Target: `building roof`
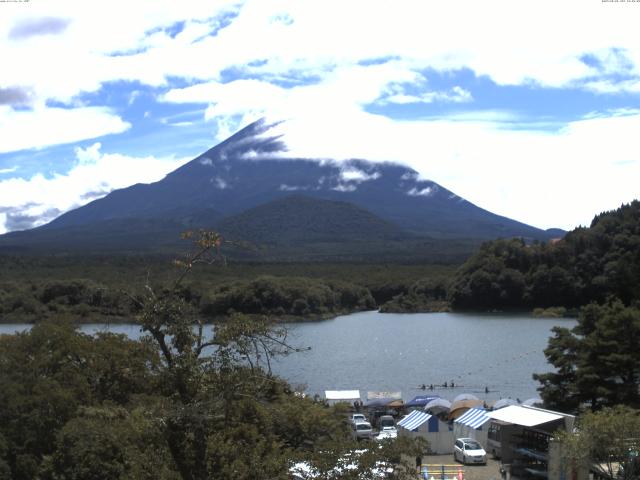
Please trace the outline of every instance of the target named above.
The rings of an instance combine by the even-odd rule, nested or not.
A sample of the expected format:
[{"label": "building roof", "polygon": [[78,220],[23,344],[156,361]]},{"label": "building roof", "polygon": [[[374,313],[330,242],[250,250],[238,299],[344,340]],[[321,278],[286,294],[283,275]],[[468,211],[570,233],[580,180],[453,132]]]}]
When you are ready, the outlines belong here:
[{"label": "building roof", "polygon": [[502,422],[529,427],[539,425],[563,418],[567,415],[559,413],[526,406],[512,405],[501,409],[487,413],[488,417]]},{"label": "building roof", "polygon": [[360,390],[326,390],[325,393],[325,399],[330,400],[346,401],[351,400],[360,399]]}]

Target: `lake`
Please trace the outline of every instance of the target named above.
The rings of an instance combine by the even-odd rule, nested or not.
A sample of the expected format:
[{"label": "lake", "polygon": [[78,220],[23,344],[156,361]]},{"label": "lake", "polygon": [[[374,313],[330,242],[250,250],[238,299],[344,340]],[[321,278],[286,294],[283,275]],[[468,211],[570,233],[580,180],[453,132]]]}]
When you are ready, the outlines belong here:
[{"label": "lake", "polygon": [[[347,315],[319,322],[303,322],[287,324],[290,334],[290,342],[296,346],[312,348],[307,351],[280,358],[274,365],[274,370],[294,385],[306,385],[306,393],[323,395],[324,390],[359,389],[364,399],[367,391],[401,391],[405,401],[423,393],[435,393],[450,400],[460,393],[470,392],[482,399],[491,400],[506,397],[525,399],[538,396],[532,374],[550,371],[543,353],[551,333],[551,328],[556,325],[570,328],[576,324],[575,320],[535,318],[527,315],[438,313],[420,314],[385,314],[372,311]],[[139,326],[130,324],[91,324],[82,326],[81,330],[90,333],[105,329],[137,338],[140,334]],[[28,325],[0,324],[0,333],[11,333],[29,328]],[[434,390],[424,392],[418,387],[422,385],[434,384]],[[456,386],[452,389],[439,387],[445,382],[450,385],[452,379]],[[491,391],[485,395],[485,386]]]}]

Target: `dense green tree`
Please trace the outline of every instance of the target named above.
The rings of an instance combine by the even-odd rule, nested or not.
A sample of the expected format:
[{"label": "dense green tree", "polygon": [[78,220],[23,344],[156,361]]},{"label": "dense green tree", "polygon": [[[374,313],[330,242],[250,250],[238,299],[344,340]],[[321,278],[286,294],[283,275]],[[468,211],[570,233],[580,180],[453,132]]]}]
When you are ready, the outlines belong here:
[{"label": "dense green tree", "polygon": [[58,434],[54,453],[45,460],[42,471],[42,478],[77,480],[100,480],[117,479],[144,480],[160,479],[167,480],[179,478],[171,463],[167,461],[170,456],[161,433],[160,424],[153,415],[149,407],[138,407],[130,411],[121,406],[82,407],[77,416],[69,421]]},{"label": "dense green tree", "polygon": [[587,412],[578,418],[577,427],[574,432],[559,432],[559,440],[561,444],[564,458],[568,459],[574,466],[582,466],[598,473],[604,478],[617,478],[621,480],[637,480],[640,476],[640,466],[638,446],[640,439],[640,411],[620,406],[613,408],[606,408],[598,412]]},{"label": "dense green tree", "polygon": [[282,318],[288,316],[300,316],[306,318],[333,316],[343,313],[375,308],[375,302],[371,294],[366,288],[342,281],[327,281],[298,277],[289,277],[261,276],[248,282],[239,282],[234,285],[223,285],[215,289],[211,289],[203,300],[201,309],[203,314],[211,316],[226,316],[230,311],[248,314],[272,315]]},{"label": "dense green tree", "polygon": [[94,337],[77,332],[75,328],[66,322],[56,323],[45,322],[34,326],[31,331],[9,336],[0,336],[0,412],[0,432],[7,444],[6,460],[16,479],[33,478],[44,456],[52,453],[58,432],[74,417],[81,406],[104,402],[127,403],[133,396],[149,394],[154,387],[153,370],[157,357],[155,350],[145,343],[132,341],[123,336],[104,333]]},{"label": "dense green tree", "polygon": [[560,240],[548,243],[527,244],[520,240],[498,240],[484,244],[456,273],[449,289],[449,298],[454,308],[463,309],[529,308],[559,306],[574,308],[593,302],[602,302],[612,295],[619,298],[627,305],[640,300],[640,201],[635,201],[628,205],[624,205],[617,210],[596,216],[589,228],[577,228]]},{"label": "dense green tree", "polygon": [[547,405],[561,409],[575,411],[585,406],[594,411],[606,406],[625,405],[640,409],[640,325],[640,309],[625,306],[618,299],[604,306],[593,304],[586,307],[582,311],[577,325],[570,331],[564,328],[555,328],[554,333],[545,352],[548,361],[556,368],[556,372],[533,375],[541,383],[540,392]]}]

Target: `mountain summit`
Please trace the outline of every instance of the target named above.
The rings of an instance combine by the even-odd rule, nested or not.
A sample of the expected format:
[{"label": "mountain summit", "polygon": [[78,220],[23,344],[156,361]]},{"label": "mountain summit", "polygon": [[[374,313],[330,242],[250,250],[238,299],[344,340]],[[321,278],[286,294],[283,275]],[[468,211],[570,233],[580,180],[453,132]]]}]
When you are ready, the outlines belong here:
[{"label": "mountain summit", "polygon": [[[550,233],[487,211],[474,205],[434,182],[421,179],[416,171],[395,163],[374,163],[357,159],[342,161],[288,158],[286,144],[281,136],[272,134],[274,125],[261,120],[246,127],[226,140],[166,176],[163,180],[150,184],[138,184],[112,192],[105,197],[63,215],[46,225],[30,231],[11,233],[0,237],[0,246],[44,247],[77,248],[79,243],[100,234],[99,248],[111,250],[135,250],[141,248],[144,241],[150,241],[153,247],[171,243],[181,229],[202,227],[217,228],[225,235],[225,229],[240,239],[245,231],[255,243],[260,243],[259,232],[276,244],[278,238],[295,238],[299,245],[320,239],[320,230],[327,229],[334,242],[354,241],[359,230],[364,238],[390,238],[473,239],[477,241],[502,237],[521,237],[544,240],[550,237]],[[336,228],[337,224],[348,225],[351,219],[358,228]]]}]

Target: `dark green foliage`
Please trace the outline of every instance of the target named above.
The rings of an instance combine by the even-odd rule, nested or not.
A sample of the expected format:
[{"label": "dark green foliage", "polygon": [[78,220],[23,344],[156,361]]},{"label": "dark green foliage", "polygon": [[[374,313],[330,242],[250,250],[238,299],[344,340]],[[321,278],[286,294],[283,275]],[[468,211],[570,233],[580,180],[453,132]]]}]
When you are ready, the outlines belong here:
[{"label": "dark green foliage", "polygon": [[58,432],[75,416],[81,406],[108,402],[126,405],[133,397],[150,393],[155,386],[153,372],[157,359],[155,351],[146,344],[129,340],[125,337],[106,333],[93,337],[82,334],[66,323],[40,323],[29,332],[0,337],[0,414],[0,437],[4,438],[7,443],[5,460],[16,479],[33,479],[44,457],[54,451]]},{"label": "dark green foliage", "polygon": [[0,318],[6,322],[35,322],[43,319],[64,316],[80,318],[86,321],[111,317],[116,319],[131,316],[132,312],[131,306],[126,298],[121,292],[86,279],[71,280],[53,279],[40,282],[23,283],[15,281],[0,284]]},{"label": "dark green foliage", "polygon": [[626,307],[619,301],[614,301],[610,304],[602,306],[594,304],[585,307],[581,313],[578,325],[571,330],[556,327],[545,354],[550,363],[556,368],[556,372],[533,375],[541,384],[540,391],[546,405],[565,411],[576,411],[585,406],[594,411],[607,406],[623,405],[640,408],[640,312],[638,308]]},{"label": "dark green foliage", "polygon": [[202,311],[207,315],[215,316],[226,315],[230,310],[248,314],[274,315],[278,317],[291,316],[313,317],[332,316],[343,313],[375,308],[375,302],[367,289],[351,284],[336,281],[324,282],[312,279],[297,277],[282,278],[270,276],[263,276],[246,283],[242,283],[231,286],[224,286],[212,291],[203,302]]},{"label": "dark green foliage", "polygon": [[[345,243],[352,242],[361,243],[394,239],[411,239],[416,236],[407,233],[391,222],[384,220],[368,211],[346,202],[317,199],[301,195],[292,195],[245,211],[239,214],[225,218],[218,225],[220,232],[227,238],[253,242],[259,245],[276,245],[295,247],[310,243]],[[339,249],[338,244],[333,247]]]},{"label": "dark green foliage", "polygon": [[419,312],[444,311],[448,310],[447,294],[448,284],[448,278],[444,277],[436,277],[434,278],[426,278],[419,280],[413,284],[405,291],[403,291],[395,296],[381,307],[380,311],[385,313],[392,312],[412,313]]},{"label": "dark green foliage", "polygon": [[499,240],[485,244],[457,272],[450,288],[449,298],[454,308],[463,309],[495,309],[549,307],[555,306],[576,307],[592,302],[602,302],[613,295],[628,305],[640,299],[640,202],[635,201],[614,211],[595,216],[590,228],[579,228],[567,234],[563,239],[556,242],[527,244],[518,240]]},{"label": "dark green foliage", "polygon": [[[154,256],[36,257],[0,257],[0,322],[35,322],[50,318],[65,316],[75,322],[110,322],[133,321],[136,314],[136,306],[124,292],[140,295],[140,291],[131,291],[130,284],[141,285],[150,277],[160,283],[169,278],[171,262],[166,258]],[[294,309],[287,302],[275,308],[261,310],[277,319],[288,319],[290,315],[299,320],[361,310],[365,308],[374,308],[401,294],[405,296],[417,281],[446,283],[455,269],[454,265],[350,264],[231,264],[223,269],[198,269],[184,282],[182,293],[196,308],[207,309],[213,300],[225,299],[226,291],[234,290],[234,298],[240,300],[248,298],[253,294],[252,279],[270,277],[276,290],[298,291],[301,300]],[[333,293],[325,297],[328,303],[319,304],[318,311],[309,316],[293,312],[304,312],[309,306],[309,301],[301,302],[314,291],[328,289]],[[226,305],[235,311],[249,311],[238,305]]]},{"label": "dark green foliage", "polygon": [[[0,455],[0,479],[161,479],[165,480],[218,478],[223,479],[288,478],[289,466],[298,459],[320,461],[320,471],[332,470],[344,455],[356,448],[346,427],[344,411],[294,394],[286,383],[269,373],[267,357],[289,349],[279,328],[238,315],[216,328],[215,336],[206,340],[193,327],[192,308],[180,297],[165,293],[143,307],[141,323],[154,340],[132,341],[114,334],[84,335],[65,323],[40,322],[29,332],[0,337]],[[376,461],[399,460],[399,448],[411,453],[417,445],[402,443],[376,450]],[[202,353],[208,344],[217,347],[208,355]],[[363,459],[362,468],[369,464]]]}]

